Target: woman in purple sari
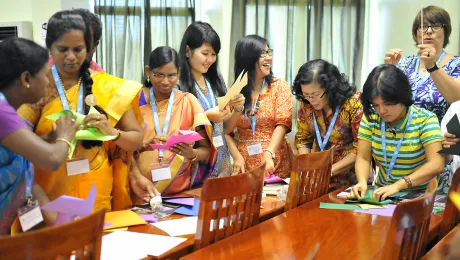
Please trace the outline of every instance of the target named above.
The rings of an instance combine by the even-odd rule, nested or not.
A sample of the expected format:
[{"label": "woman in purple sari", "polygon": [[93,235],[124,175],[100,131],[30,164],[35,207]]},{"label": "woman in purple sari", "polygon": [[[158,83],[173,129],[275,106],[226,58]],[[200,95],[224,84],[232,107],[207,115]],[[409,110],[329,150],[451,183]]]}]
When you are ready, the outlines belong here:
[{"label": "woman in purple sari", "polygon": [[[421,13],[419,12],[414,20],[412,28],[412,34],[415,44],[418,49],[417,55],[402,57],[402,49],[391,49],[385,54],[384,61],[387,64],[394,64],[406,74],[412,87],[413,96],[415,105],[435,113],[440,123],[450,105],[450,104],[460,99],[460,57],[446,52],[444,49],[449,42],[449,37],[452,30],[450,18],[448,12],[441,8],[436,6],[423,7],[423,25],[421,22]],[[448,163],[440,177],[439,190],[445,193],[448,192],[452,178],[452,168]]]}]

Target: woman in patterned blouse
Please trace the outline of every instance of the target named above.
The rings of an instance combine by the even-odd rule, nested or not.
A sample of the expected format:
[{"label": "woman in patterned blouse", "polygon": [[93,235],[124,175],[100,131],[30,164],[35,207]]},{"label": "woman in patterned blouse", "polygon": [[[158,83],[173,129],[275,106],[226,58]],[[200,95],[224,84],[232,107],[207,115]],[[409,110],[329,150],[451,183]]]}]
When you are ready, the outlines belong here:
[{"label": "woman in patterned blouse", "polygon": [[350,183],[355,181],[353,167],[355,162],[357,150],[357,135],[361,118],[363,113],[360,97],[360,93],[356,91],[356,87],[350,84],[344,74],[341,74],[336,66],[320,59],[316,59],[308,62],[301,66],[295,79],[292,92],[301,103],[301,106],[298,111],[298,131],[295,137],[295,142],[296,146],[299,150],[299,154],[322,151],[335,146],[332,169],[332,175],[337,177],[333,178],[332,182]]},{"label": "woman in patterned blouse", "polygon": [[[423,24],[421,24],[421,16],[420,11],[415,18],[412,27],[412,34],[415,44],[418,49],[417,55],[402,57],[402,49],[391,49],[385,54],[384,61],[387,64],[393,64],[400,68],[409,79],[412,89],[414,104],[421,108],[424,108],[435,113],[440,123],[450,104],[460,99],[460,57],[447,53],[444,49],[449,42],[449,37],[452,30],[450,17],[447,11],[437,6],[429,6],[423,9]],[[444,171],[441,175],[439,189],[444,192],[448,192],[452,177],[452,171],[450,165],[447,165]]]}]

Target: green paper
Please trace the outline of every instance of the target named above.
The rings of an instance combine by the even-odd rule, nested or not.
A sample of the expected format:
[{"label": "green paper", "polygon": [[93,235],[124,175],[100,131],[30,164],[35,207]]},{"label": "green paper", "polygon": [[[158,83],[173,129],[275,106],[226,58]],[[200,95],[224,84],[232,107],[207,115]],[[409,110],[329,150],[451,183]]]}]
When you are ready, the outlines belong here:
[{"label": "green paper", "polygon": [[325,209],[333,209],[350,210],[363,210],[357,205],[341,204],[329,203],[325,203],[321,202],[320,204],[320,208]]},{"label": "green paper", "polygon": [[[345,202],[348,203],[363,203],[375,205],[382,205],[380,206],[387,205],[393,203],[393,201],[389,199],[387,199],[383,201],[378,201],[374,199],[373,199],[372,195],[374,191],[375,190],[367,190],[365,196],[362,197],[358,199],[355,198],[349,199]],[[406,192],[400,192],[390,197],[401,196],[405,195],[408,193]]]},{"label": "green paper", "polygon": [[399,198],[404,196],[408,194],[410,192],[406,191],[403,191],[399,192],[393,195],[388,196],[388,198]]},{"label": "green paper", "polygon": [[[102,141],[106,141],[113,140],[117,136],[112,136],[100,133],[97,128],[92,127],[90,128],[82,129],[77,131],[74,140],[72,140],[71,145],[69,152],[68,158],[71,159],[75,149],[78,140]],[[71,110],[65,110],[45,117],[48,119],[54,121],[58,120],[62,116],[64,116],[70,113],[76,116],[76,122],[82,124],[86,116],[75,112]],[[89,114],[100,114],[94,107],[90,107]]]}]

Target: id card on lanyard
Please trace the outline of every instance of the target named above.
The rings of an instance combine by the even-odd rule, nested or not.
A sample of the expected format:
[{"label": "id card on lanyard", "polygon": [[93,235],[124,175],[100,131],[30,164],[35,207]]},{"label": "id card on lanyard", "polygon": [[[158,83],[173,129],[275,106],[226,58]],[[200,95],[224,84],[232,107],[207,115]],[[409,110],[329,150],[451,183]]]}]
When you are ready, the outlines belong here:
[{"label": "id card on lanyard", "polygon": [[[251,120],[246,112],[245,111],[244,115],[251,128],[253,135],[255,134],[257,119],[256,113],[259,107],[258,108],[258,103],[261,93],[262,93],[266,83],[265,78],[262,83],[262,86],[260,91],[253,106],[252,112],[253,114]],[[257,143],[247,147],[249,156],[254,155],[255,155],[263,153],[262,147],[261,143]]]},{"label": "id card on lanyard", "polygon": [[315,113],[313,112],[314,125],[315,127],[316,135],[320,150],[321,151],[323,151],[330,137],[332,131],[334,127],[338,116],[339,110],[340,107],[337,107],[333,117],[331,121],[325,136],[323,140],[317,123]]},{"label": "id card on lanyard", "polygon": [[[157,108],[153,91],[153,87],[151,87],[150,90],[150,103],[152,108],[154,124],[155,128],[156,134],[161,134],[166,136],[168,132],[172,111],[174,100],[174,90],[171,92],[169,100],[165,119],[162,131],[160,127],[160,122]],[[161,149],[157,152],[159,152],[159,160],[161,161],[164,156],[164,150]]]},{"label": "id card on lanyard", "polygon": [[386,138],[385,122],[382,117],[381,122],[381,133],[382,147],[382,151],[384,158],[384,165],[386,169],[386,176],[387,180],[388,180],[390,176],[396,162],[404,137],[404,136],[410,125],[412,118],[413,114],[411,109],[409,106],[410,112],[409,117],[405,127],[405,129],[398,143],[397,144],[395,151],[393,153],[390,163],[388,167],[387,160]]}]

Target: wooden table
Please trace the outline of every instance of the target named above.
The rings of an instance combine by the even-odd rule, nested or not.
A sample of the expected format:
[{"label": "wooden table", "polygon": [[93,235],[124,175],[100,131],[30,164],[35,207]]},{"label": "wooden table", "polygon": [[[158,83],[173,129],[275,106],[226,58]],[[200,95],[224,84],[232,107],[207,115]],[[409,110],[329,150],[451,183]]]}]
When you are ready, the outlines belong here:
[{"label": "wooden table", "polygon": [[344,201],[335,197],[343,188],[333,192],[266,221],[240,233],[197,251],[184,257],[184,259],[304,259],[318,242],[320,246],[317,259],[337,259],[346,257],[348,259],[380,259],[388,230],[390,226],[391,217],[386,217],[360,213],[347,210],[332,210],[319,208],[320,202],[332,202],[339,203]]},{"label": "wooden table", "polygon": [[[280,200],[275,196],[268,196],[262,199],[262,207],[260,213],[260,220],[261,222],[280,214],[284,212],[284,208],[285,202]],[[181,237],[187,238],[187,240],[157,258],[162,259],[178,259],[188,254],[193,252],[195,234],[180,236]],[[129,231],[136,232],[152,234],[169,236],[167,233],[159,229],[152,225],[148,224],[147,225],[143,225],[131,227],[128,228]],[[195,196],[198,200],[201,193],[201,188],[198,188],[178,194],[178,196],[186,195],[190,195]],[[165,218],[162,218],[160,221],[170,220],[182,218],[187,216],[182,215],[178,214],[173,214]],[[146,259],[157,259],[152,257]]]},{"label": "wooden table", "polygon": [[448,252],[451,241],[455,235],[459,232],[460,232],[460,227],[458,224],[456,227],[452,229],[449,233],[436,244],[422,259],[428,259],[426,260],[434,259],[438,259],[438,255],[442,260],[445,257]]}]

